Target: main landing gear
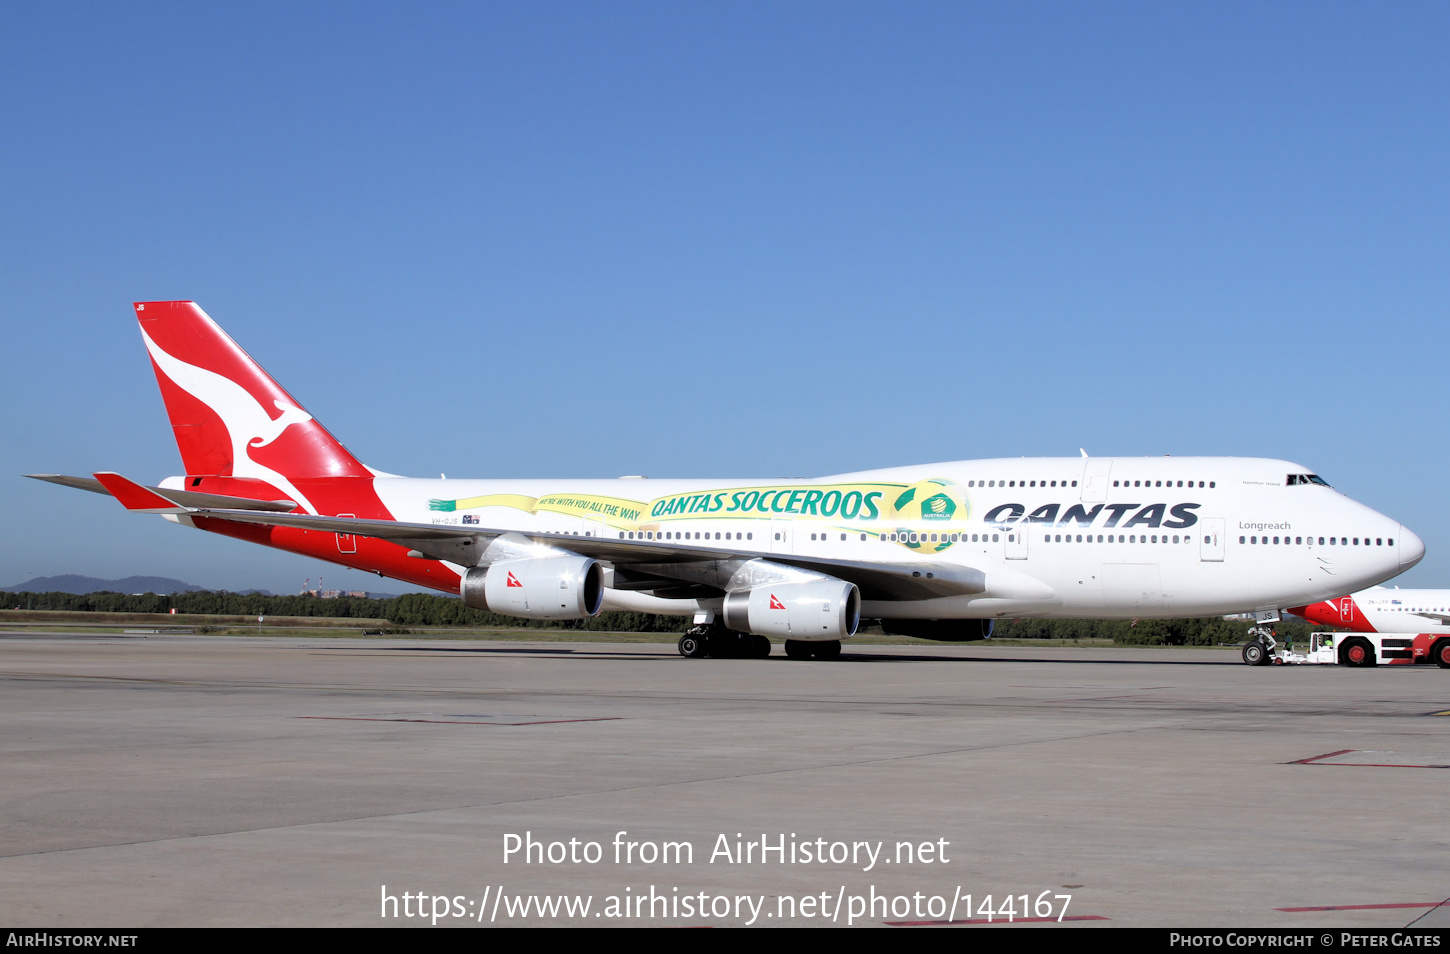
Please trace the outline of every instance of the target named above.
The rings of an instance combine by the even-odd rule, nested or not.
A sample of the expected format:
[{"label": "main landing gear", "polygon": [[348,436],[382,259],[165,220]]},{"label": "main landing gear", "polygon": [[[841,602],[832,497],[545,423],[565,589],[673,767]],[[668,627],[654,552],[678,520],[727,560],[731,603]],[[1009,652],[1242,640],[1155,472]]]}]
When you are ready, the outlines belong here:
[{"label": "main landing gear", "polygon": [[733,631],[717,623],[693,626],[682,635],[678,643],[678,650],[681,655],[690,658],[767,658],[771,652],[771,642],[764,636]]},{"label": "main landing gear", "polygon": [[839,640],[827,641],[809,641],[787,640],[785,644],[786,655],[790,658],[797,660],[814,659],[826,661],[838,659],[841,655],[842,645]]},{"label": "main landing gear", "polygon": [[[768,638],[761,635],[743,633],[731,630],[718,623],[692,626],[678,640],[678,653],[688,658],[741,658],[762,659],[770,656],[772,647]],[[795,660],[836,660],[841,656],[842,646],[840,641],[817,641],[785,640],[785,652],[788,658]]]}]

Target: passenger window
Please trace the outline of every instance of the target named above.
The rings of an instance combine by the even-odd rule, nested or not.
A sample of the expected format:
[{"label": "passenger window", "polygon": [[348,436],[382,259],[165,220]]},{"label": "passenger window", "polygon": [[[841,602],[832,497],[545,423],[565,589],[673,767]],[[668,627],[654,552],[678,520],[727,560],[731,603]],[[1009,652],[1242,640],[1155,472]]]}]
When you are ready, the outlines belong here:
[{"label": "passenger window", "polygon": [[1387,538],[1386,545],[1389,546],[1394,546],[1394,542],[1392,538]]},{"label": "passenger window", "polygon": [[[1245,537],[1240,535],[1239,541],[1240,545],[1245,543]],[[1206,535],[1205,539],[1205,543],[1209,542],[1209,539]]]},{"label": "passenger window", "polygon": [[998,542],[998,540],[999,534],[994,533],[993,535],[992,533],[992,542]]}]

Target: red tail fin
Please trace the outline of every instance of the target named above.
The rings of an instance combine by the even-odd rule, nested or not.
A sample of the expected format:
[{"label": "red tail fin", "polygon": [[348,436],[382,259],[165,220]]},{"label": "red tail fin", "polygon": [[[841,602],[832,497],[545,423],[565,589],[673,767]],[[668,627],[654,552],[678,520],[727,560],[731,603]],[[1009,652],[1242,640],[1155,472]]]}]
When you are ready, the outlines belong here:
[{"label": "red tail fin", "polygon": [[290,478],[339,477],[368,477],[372,474],[338,442],[192,301],[135,303],[135,309],[188,475],[225,476],[262,479],[284,491],[290,491]]}]

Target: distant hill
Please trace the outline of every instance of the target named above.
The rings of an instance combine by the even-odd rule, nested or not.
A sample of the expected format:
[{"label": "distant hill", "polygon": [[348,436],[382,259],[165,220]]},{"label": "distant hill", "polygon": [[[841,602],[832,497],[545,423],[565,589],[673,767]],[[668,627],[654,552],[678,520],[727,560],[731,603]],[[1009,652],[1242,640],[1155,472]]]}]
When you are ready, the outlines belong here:
[{"label": "distant hill", "polygon": [[[98,592],[115,592],[128,594],[151,593],[159,595],[169,595],[175,593],[205,591],[207,588],[171,578],[147,576],[134,576],[121,579],[102,579],[72,574],[38,577],[21,584],[0,588],[0,592],[22,592],[41,593],[58,592],[82,595]],[[395,599],[401,594],[367,591],[366,597],[372,599]],[[271,591],[264,589],[246,589],[237,592],[242,595],[274,596]]]},{"label": "distant hill", "polygon": [[17,585],[0,588],[0,592],[62,592],[81,595],[97,592],[144,593],[148,592],[162,595],[203,590],[205,588],[174,579],[149,576],[133,576],[121,579],[109,580],[71,574],[48,577],[39,577]]}]

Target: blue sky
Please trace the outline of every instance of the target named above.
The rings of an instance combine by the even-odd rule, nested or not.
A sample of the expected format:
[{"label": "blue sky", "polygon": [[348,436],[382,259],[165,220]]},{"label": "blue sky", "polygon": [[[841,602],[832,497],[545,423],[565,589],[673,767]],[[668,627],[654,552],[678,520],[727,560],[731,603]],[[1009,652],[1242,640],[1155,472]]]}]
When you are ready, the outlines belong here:
[{"label": "blue sky", "polygon": [[13,4],[1,8],[0,286],[3,290],[6,520],[0,586],[41,574],[170,575],[206,586],[294,591],[320,572],[341,585],[403,588],[361,574],[124,514],[112,501],[20,479],[21,472],[115,470],[150,481],[179,471],[179,461],[129,307],[131,300],[194,298],[362,459],[392,473],[486,476],[807,476],[895,464],[993,456],[1204,454],[1289,457],[1421,533],[1430,552],[1404,585],[1450,586],[1445,398],[1450,123],[1445,122],[1450,8],[1442,4],[525,3],[511,4]]}]

